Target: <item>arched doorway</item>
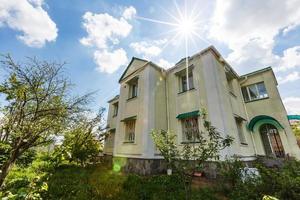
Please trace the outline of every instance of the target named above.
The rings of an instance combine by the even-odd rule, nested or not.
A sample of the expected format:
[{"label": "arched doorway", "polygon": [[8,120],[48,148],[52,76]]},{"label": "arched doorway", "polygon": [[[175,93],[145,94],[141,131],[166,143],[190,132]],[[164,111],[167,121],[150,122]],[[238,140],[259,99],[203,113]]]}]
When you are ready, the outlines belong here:
[{"label": "arched doorway", "polygon": [[284,157],[285,153],[284,152],[283,144],[282,144],[280,136],[278,130],[274,125],[270,124],[262,124],[260,128],[260,132],[262,140],[266,155],[270,156],[272,155],[278,157]]}]

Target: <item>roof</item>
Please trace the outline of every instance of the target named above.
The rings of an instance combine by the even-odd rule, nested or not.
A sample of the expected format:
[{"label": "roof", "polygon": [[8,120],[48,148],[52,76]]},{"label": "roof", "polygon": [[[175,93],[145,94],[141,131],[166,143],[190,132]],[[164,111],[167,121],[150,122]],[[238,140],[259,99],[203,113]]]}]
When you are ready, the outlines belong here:
[{"label": "roof", "polygon": [[119,99],[119,95],[116,95],[116,96],[109,100],[108,103],[110,103],[118,99]]},{"label": "roof", "polygon": [[[208,52],[209,51],[213,52],[214,55],[218,58],[220,62],[224,63],[227,68],[227,70],[231,72],[238,78],[239,78],[239,76],[231,66],[222,56],[216,48],[212,45],[211,45],[197,53],[193,55],[188,57],[189,60],[191,60],[195,57],[202,55]],[[180,65],[186,58],[182,58],[183,59],[179,59],[181,60],[177,62],[175,66],[167,70],[167,72],[170,72],[179,67]]]},{"label": "roof", "polygon": [[119,80],[120,83],[121,81],[124,77],[130,66],[134,60],[138,60],[143,61],[146,63],[150,61],[143,59],[135,57],[132,57],[132,58],[127,67],[121,76]]},{"label": "roof", "polygon": [[273,68],[269,66],[269,67],[264,68],[259,70],[254,71],[240,76],[242,78],[243,77],[255,75],[260,73],[265,72],[270,70],[273,71],[272,69]]},{"label": "roof", "polygon": [[300,120],[300,115],[288,115],[287,118],[288,116],[288,120]]}]

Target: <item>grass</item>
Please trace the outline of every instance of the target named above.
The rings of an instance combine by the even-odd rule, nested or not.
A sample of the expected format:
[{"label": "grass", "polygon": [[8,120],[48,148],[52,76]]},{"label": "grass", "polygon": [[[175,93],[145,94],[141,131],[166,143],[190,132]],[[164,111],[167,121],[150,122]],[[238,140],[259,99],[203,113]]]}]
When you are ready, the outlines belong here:
[{"label": "grass", "polygon": [[[56,167],[50,164],[47,158],[33,160],[35,161],[27,168],[23,167],[15,166],[7,178],[5,190],[0,193],[0,198],[13,199],[15,200],[24,199],[75,200],[97,199],[104,200],[154,200],[158,199],[165,200],[180,200],[185,198],[184,188],[177,175],[168,176],[166,175],[140,176],[133,174],[124,174],[117,169],[105,166],[103,164],[91,165],[84,167],[73,164],[66,163]],[[217,199],[213,187],[208,183],[199,181],[194,184],[192,195],[194,199],[205,199],[210,200]]]},{"label": "grass", "polygon": [[[141,176],[130,174],[126,175],[120,172],[116,172],[108,168],[101,165],[90,166],[85,168],[73,165],[63,165],[56,169],[54,173],[50,177],[48,181],[48,190],[46,199],[75,199],[79,200],[83,199],[126,200],[128,199],[133,200],[153,200],[157,199],[168,200],[184,199],[184,192],[181,183],[177,176],[170,176],[164,175],[143,177]],[[208,189],[208,187],[202,188],[194,188],[193,193],[194,199],[217,199],[214,194],[213,189]]]}]

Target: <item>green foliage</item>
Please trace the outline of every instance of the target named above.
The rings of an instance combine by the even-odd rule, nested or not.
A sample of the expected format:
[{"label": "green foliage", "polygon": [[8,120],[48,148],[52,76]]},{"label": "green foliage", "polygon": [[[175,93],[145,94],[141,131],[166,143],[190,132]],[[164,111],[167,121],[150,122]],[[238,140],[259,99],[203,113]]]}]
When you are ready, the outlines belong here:
[{"label": "green foliage", "polygon": [[292,129],[293,132],[298,139],[300,139],[300,121],[296,122],[295,122],[291,125]]},{"label": "green foliage", "polygon": [[128,199],[128,198],[137,200],[142,199],[148,200],[163,199],[169,200],[178,199],[183,199],[185,195],[181,185],[181,181],[179,176],[174,175],[170,176],[164,175],[158,176],[154,176],[145,178],[135,175],[130,175],[124,183],[123,185],[124,191],[122,195],[124,199]]},{"label": "green foliage", "polygon": [[0,167],[2,167],[3,163],[6,161],[9,156],[11,149],[11,147],[9,143],[2,141],[0,141]]},{"label": "green foliage", "polygon": [[102,148],[101,138],[103,135],[101,127],[101,122],[103,118],[104,109],[100,109],[98,115],[94,118],[90,119],[85,115],[78,116],[76,120],[69,128],[64,131],[64,139],[62,145],[55,149],[54,155],[58,157],[55,158],[55,162],[60,162],[63,160],[68,160],[69,162],[73,162],[79,163],[83,166],[87,164],[87,162],[98,156]]},{"label": "green foliage", "polygon": [[21,155],[19,157],[16,162],[16,164],[23,167],[27,167],[35,160],[36,154],[36,150],[32,149],[29,149],[26,151]]},{"label": "green foliage", "polygon": [[47,177],[52,169],[49,164],[47,160],[44,159],[44,155],[39,154],[29,167],[24,168],[24,166],[20,165],[15,165],[7,177],[5,186],[3,188],[3,192],[0,197],[10,199],[41,199],[42,195],[46,193],[48,188],[47,181]]},{"label": "green foliage", "polygon": [[152,131],[152,137],[156,146],[159,150],[171,169],[175,169],[181,178],[181,181],[184,186],[186,195],[185,199],[190,199],[192,178],[193,178],[195,172],[201,169],[205,161],[212,160],[219,160],[219,152],[225,148],[231,145],[233,138],[227,135],[224,139],[216,129],[206,118],[206,111],[202,109],[201,115],[203,123],[204,131],[201,130],[193,135],[190,135],[192,141],[179,145],[178,144],[176,136],[172,133],[161,131]]},{"label": "green foliage", "polygon": [[[255,199],[259,200],[263,198],[268,199],[275,198],[287,200],[300,199],[300,161],[286,161],[282,169],[276,168],[269,168],[265,167],[258,163],[256,166],[259,171],[259,176],[254,177],[252,176],[242,179],[241,173],[240,173],[244,166],[240,161],[236,160],[230,160],[225,162],[225,164],[221,165],[221,180],[220,184],[223,193],[231,199],[243,200],[250,199]],[[268,197],[265,195],[271,195],[272,197]]]},{"label": "green foliage", "polygon": [[[2,163],[0,177],[0,187],[3,185],[4,181],[10,170],[19,158],[19,164],[23,164],[28,165],[32,160],[32,154],[29,150],[39,146],[47,145],[52,142],[56,135],[61,133],[73,122],[77,115],[87,110],[85,106],[88,101],[89,94],[79,97],[74,98],[69,96],[70,83],[62,73],[63,63],[40,61],[35,58],[28,58],[27,63],[23,64],[19,64],[13,61],[14,60],[8,55],[3,57],[1,63],[8,78],[3,81],[0,85],[0,94],[6,98],[6,104],[0,108],[2,115],[0,126],[0,140],[1,144],[0,151],[4,151],[5,156],[0,158]],[[6,153],[9,148],[9,154]]]}]

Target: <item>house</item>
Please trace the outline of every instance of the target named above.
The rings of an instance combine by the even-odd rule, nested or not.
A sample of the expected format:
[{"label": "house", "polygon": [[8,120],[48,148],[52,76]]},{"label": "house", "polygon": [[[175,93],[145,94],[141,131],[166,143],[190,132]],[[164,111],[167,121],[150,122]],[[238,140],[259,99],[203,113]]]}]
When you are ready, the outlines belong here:
[{"label": "house", "polygon": [[122,166],[129,170],[144,173],[159,170],[162,159],[153,142],[150,134],[151,130],[170,130],[177,134],[178,144],[190,142],[188,134],[201,128],[200,109],[205,108],[208,114],[208,119],[223,136],[230,135],[235,138],[234,143],[220,153],[223,160],[227,156],[236,155],[246,161],[255,160],[258,155],[280,157],[291,156],[300,159],[300,151],[297,145],[295,137],[292,133],[286,111],[277,88],[277,81],[271,67],[263,69],[244,75],[238,75],[214,47],[211,46],[188,58],[188,70],[186,71],[186,59],[182,59],[172,68],[165,70],[153,62],[137,58],[133,58],[119,80],[120,88],[120,94],[109,101],[109,108],[107,121],[109,134],[105,142],[104,154],[119,158],[124,158]]}]

